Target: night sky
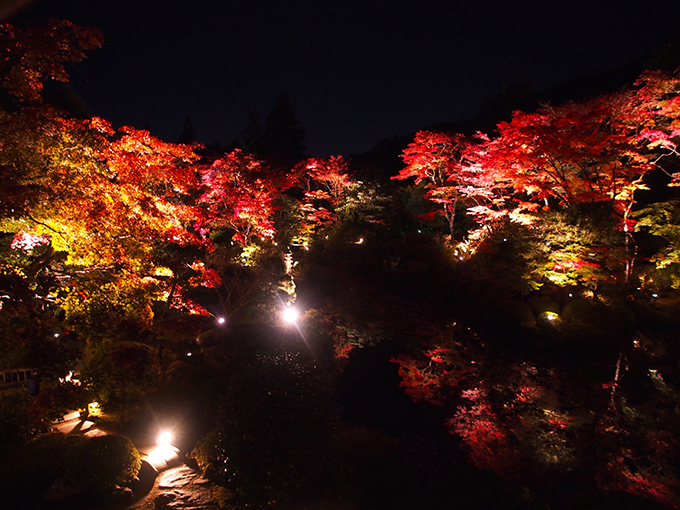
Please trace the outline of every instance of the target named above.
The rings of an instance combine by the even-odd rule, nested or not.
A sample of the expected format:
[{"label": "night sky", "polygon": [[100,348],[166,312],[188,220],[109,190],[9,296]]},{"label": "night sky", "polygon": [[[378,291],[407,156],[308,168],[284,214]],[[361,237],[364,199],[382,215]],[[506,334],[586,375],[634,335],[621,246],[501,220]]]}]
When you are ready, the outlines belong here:
[{"label": "night sky", "polygon": [[355,154],[368,150],[383,138],[407,134],[432,124],[474,116],[482,102],[512,83],[525,82],[537,91],[578,76],[615,68],[665,45],[679,33],[679,0],[649,2],[557,0],[398,1],[206,0],[39,0],[5,21],[19,23],[55,17],[102,29],[105,45],[72,69],[72,83],[93,113],[119,125],[150,126],[152,133],[169,142],[176,142],[186,117],[192,118],[200,142],[228,144],[241,133],[253,108],[265,118],[280,93],[288,95],[307,134],[308,155]]}]

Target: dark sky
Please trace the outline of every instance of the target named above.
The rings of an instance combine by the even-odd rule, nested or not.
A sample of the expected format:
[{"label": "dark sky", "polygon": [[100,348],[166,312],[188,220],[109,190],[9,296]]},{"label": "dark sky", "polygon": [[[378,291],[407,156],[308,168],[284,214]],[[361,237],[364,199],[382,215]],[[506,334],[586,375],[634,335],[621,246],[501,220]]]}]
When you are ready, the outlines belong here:
[{"label": "dark sky", "polygon": [[18,23],[55,17],[101,28],[105,45],[72,70],[73,83],[94,114],[111,120],[116,126],[130,124],[141,129],[148,122],[154,134],[167,141],[176,142],[186,116],[192,117],[200,141],[230,143],[247,123],[249,109],[256,109],[265,118],[278,94],[287,93],[307,134],[309,155],[354,154],[368,150],[383,138],[406,134],[435,123],[474,116],[482,101],[520,79],[538,90],[580,75],[618,67],[665,44],[680,32],[680,1],[516,0],[438,1],[210,0],[38,0],[8,21]]}]

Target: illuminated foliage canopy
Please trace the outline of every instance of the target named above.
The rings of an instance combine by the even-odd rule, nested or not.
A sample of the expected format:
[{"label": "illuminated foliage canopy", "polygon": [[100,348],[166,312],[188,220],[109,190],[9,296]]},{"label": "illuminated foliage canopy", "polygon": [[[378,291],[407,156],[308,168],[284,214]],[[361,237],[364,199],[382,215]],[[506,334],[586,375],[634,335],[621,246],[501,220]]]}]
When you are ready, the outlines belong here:
[{"label": "illuminated foliage canopy", "polygon": [[499,135],[488,147],[488,168],[511,180],[516,191],[539,201],[555,200],[560,207],[585,202],[613,201],[618,209],[628,209],[636,190],[643,189],[642,178],[652,167],[637,141],[641,126],[635,121],[630,92],[613,96],[601,97],[586,103],[570,103],[561,107],[544,107],[536,113],[515,112],[512,121],[498,124]]},{"label": "illuminated foliage canopy", "polygon": [[428,190],[426,197],[438,205],[449,226],[449,233],[453,238],[453,230],[457,206],[464,196],[464,190],[470,178],[463,161],[463,153],[466,139],[460,134],[452,135],[427,131],[416,133],[415,140],[404,150],[403,159],[407,166],[393,179],[402,179],[415,178],[415,183],[425,182]]},{"label": "illuminated foliage canopy", "polygon": [[274,211],[272,203],[274,193],[279,190],[267,177],[262,163],[254,157],[236,149],[224,157],[215,161],[211,166],[201,172],[202,181],[206,190],[200,198],[199,203],[204,205],[207,211],[205,225],[213,229],[220,228],[228,228],[234,231],[233,239],[247,246],[256,238],[273,238],[275,232],[272,217]]},{"label": "illuminated foliage canopy", "polygon": [[10,24],[0,25],[0,50],[2,54],[0,61],[0,87],[16,101],[22,104],[40,102],[44,83],[48,79],[65,82],[70,79],[64,65],[65,63],[82,61],[86,56],[85,52],[101,46],[102,36],[98,29],[80,27],[67,21],[51,20],[48,26],[32,26],[22,30]]},{"label": "illuminated foliage canopy", "polygon": [[299,180],[304,191],[304,199],[300,207],[304,214],[305,218],[301,227],[302,232],[301,237],[306,238],[323,228],[338,221],[337,210],[342,204],[350,188],[355,184],[349,177],[347,171],[348,162],[341,156],[334,156],[326,160],[318,159],[309,159],[301,164],[301,175]]},{"label": "illuminated foliage canopy", "polygon": [[[357,351],[385,341],[405,393],[420,405],[433,404],[475,466],[511,478],[522,470],[538,480],[586,469],[583,476],[663,500],[677,476],[665,467],[680,447],[669,432],[677,422],[675,380],[676,348],[662,345],[656,358],[643,345],[661,341],[638,333],[635,314],[646,306],[645,290],[680,286],[680,225],[678,200],[650,203],[634,211],[651,171],[665,172],[670,186],[679,186],[680,80],[677,74],[646,73],[633,89],[585,101],[515,113],[493,136],[420,131],[402,153],[404,167],[393,179],[414,181],[424,196],[446,220],[446,236],[421,235],[405,212],[391,210],[401,223],[387,225],[383,208],[399,209],[379,184],[355,181],[357,165],[341,156],[302,159],[301,133],[285,100],[267,123],[267,133],[247,151],[237,149],[214,160],[200,160],[197,145],[171,144],[130,126],[117,129],[103,118],[76,118],[43,100],[44,83],[68,80],[64,64],[77,61],[101,42],[98,32],[55,21],[48,28],[20,30],[4,24],[0,32],[0,365],[42,367],[45,375],[58,377],[86,355],[85,380],[106,407],[131,409],[173,376],[195,367],[211,368],[214,387],[231,379],[224,410],[232,415],[204,446],[212,448],[225,485],[259,491],[263,504],[272,502],[267,482],[283,495],[302,477],[314,478],[323,461],[309,464],[302,443],[336,440],[334,410],[317,366],[288,353],[289,344],[275,355],[253,356],[270,338],[272,311],[297,294],[295,282],[321,305],[276,341],[297,342],[325,362],[335,356],[346,369],[356,362]],[[628,288],[636,255],[633,234],[645,231],[662,240],[648,254],[639,292]],[[259,443],[264,462],[252,469],[251,449],[242,438]],[[603,444],[603,461],[583,461],[593,443]],[[450,320],[469,313],[482,335]],[[297,431],[286,444],[278,433],[285,427]],[[203,319],[219,310],[227,325]],[[662,315],[657,308],[645,318],[651,324]],[[284,249],[283,240],[309,249]],[[512,329],[494,338],[494,327]],[[463,241],[453,246],[454,228]]]},{"label": "illuminated foliage canopy", "polygon": [[[473,252],[503,218],[547,232],[538,210],[556,211],[607,204],[599,210],[617,217],[612,229],[621,232],[622,253],[617,256],[624,269],[624,279],[630,279],[634,258],[633,221],[631,216],[638,191],[648,189],[644,178],[669,156],[677,156],[676,136],[680,133],[678,119],[678,77],[651,73],[643,76],[636,89],[599,97],[585,102],[573,102],[557,107],[544,105],[535,113],[514,112],[511,121],[498,123],[498,136],[491,138],[479,133],[473,143],[461,135],[425,131],[418,134],[402,155],[406,166],[394,179],[415,178],[415,183],[426,182],[426,198],[439,205],[441,213],[446,217],[452,236],[457,205],[463,205],[483,228],[468,232],[467,240],[459,245],[462,254]],[[559,274],[574,269],[584,275],[599,264],[585,258],[574,257],[577,252],[589,253],[612,249],[612,244],[598,246],[597,240],[591,240],[587,246],[566,256],[554,253],[547,258],[556,262],[545,266],[553,281],[574,282],[571,278],[558,278]],[[670,186],[674,186],[679,174],[673,173]]]},{"label": "illuminated foliage canopy", "polygon": [[[0,175],[1,179],[0,230],[15,238],[8,250],[3,252],[3,275],[10,281],[21,281],[34,293],[18,292],[18,285],[3,284],[3,299],[8,308],[25,306],[28,299],[43,300],[43,305],[57,301],[64,307],[67,316],[82,326],[88,321],[82,312],[98,302],[111,311],[116,308],[119,317],[128,316],[148,328],[152,325],[151,300],[162,300],[179,305],[183,301],[173,271],[161,263],[154,253],[166,243],[182,246],[206,244],[191,228],[198,218],[198,210],[191,205],[191,195],[199,186],[195,166],[198,157],[191,146],[165,143],[146,132],[127,127],[115,130],[103,118],[75,119],[43,100],[41,93],[45,80],[68,80],[63,64],[84,59],[84,51],[99,46],[99,31],[77,27],[67,22],[52,22],[48,28],[34,28],[21,31],[8,25],[2,27],[5,52],[1,84],[4,91],[0,113]],[[98,320],[112,319],[111,313],[106,312]]]}]

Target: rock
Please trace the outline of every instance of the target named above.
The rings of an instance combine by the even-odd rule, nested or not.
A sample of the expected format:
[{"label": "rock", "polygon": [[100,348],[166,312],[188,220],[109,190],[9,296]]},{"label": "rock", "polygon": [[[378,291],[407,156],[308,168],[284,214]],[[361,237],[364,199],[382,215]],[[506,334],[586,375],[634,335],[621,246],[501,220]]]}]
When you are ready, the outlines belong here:
[{"label": "rock", "polygon": [[157,510],[165,509],[168,508],[168,504],[174,501],[176,497],[174,493],[167,492],[169,493],[162,493],[157,496],[154,500],[154,505]]},{"label": "rock", "polygon": [[159,488],[164,489],[169,489],[185,487],[193,483],[200,477],[197,473],[187,466],[181,466],[172,470],[163,472],[159,477]]},{"label": "rock", "polygon": [[158,473],[153,466],[144,460],[142,460],[140,469],[135,478],[128,484],[134,493],[140,495],[148,493],[153,486]]},{"label": "rock", "polygon": [[183,465],[162,472],[158,476],[152,491],[146,496],[130,506],[128,510],[148,510],[152,508],[156,510],[219,510],[212,498],[211,491],[211,482],[202,477],[200,473],[187,466]]},{"label": "rock", "polygon": [[177,466],[180,462],[179,450],[175,447],[166,445],[154,448],[149,454],[145,455],[142,460],[148,462],[159,473],[171,467]]},{"label": "rock", "polygon": [[133,490],[127,487],[116,486],[111,494],[111,499],[116,502],[127,503],[131,502],[133,498]]}]

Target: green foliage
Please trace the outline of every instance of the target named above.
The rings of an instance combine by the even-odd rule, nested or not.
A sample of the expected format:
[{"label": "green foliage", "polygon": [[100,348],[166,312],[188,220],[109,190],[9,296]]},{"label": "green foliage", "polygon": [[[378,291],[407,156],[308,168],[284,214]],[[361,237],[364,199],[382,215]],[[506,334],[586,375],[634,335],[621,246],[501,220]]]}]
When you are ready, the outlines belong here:
[{"label": "green foliage", "polygon": [[[252,322],[258,319],[267,323],[271,318],[269,310],[276,305],[279,280],[284,276],[283,263],[280,251],[271,245],[260,245],[254,244],[255,249],[247,252],[242,247],[235,244],[228,243],[223,245],[217,245],[214,251],[207,256],[206,264],[218,272],[221,282],[214,290],[219,300],[219,306],[225,315],[230,318],[230,322]],[[244,253],[250,253],[250,256],[244,258]]]},{"label": "green foliage", "polygon": [[37,432],[33,422],[31,421],[29,409],[34,399],[28,393],[28,391],[19,391],[0,398],[0,454],[6,453],[10,449],[21,445]]},{"label": "green foliage", "polygon": [[71,382],[52,382],[49,384],[41,384],[39,395],[35,398],[32,408],[32,412],[39,415],[42,419],[50,421],[63,417],[66,413],[75,409],[82,409],[86,407],[90,400],[86,388],[79,384]]},{"label": "green foliage", "polygon": [[638,222],[635,227],[637,231],[646,231],[655,236],[663,238],[667,244],[663,249],[652,256],[649,260],[656,265],[657,273],[656,278],[662,281],[666,280],[672,288],[676,289],[680,288],[680,201],[668,201],[653,204],[635,213]]},{"label": "green foliage", "polygon": [[278,244],[282,246],[288,246],[292,241],[301,232],[301,225],[305,217],[304,213],[301,209],[299,201],[292,196],[284,193],[275,198],[274,204],[276,209],[274,213],[273,219],[276,231],[275,239]]},{"label": "green foliage", "polygon": [[122,279],[115,282],[110,281],[105,275],[93,275],[92,279],[84,281],[74,289],[63,291],[62,304],[65,311],[66,324],[89,341],[98,342],[105,340],[137,340],[142,339],[145,331],[150,329],[153,317],[151,300],[146,288],[139,281]]},{"label": "green foliage", "polygon": [[381,225],[386,227],[395,223],[394,219],[398,208],[394,197],[388,194],[385,186],[378,183],[358,181],[347,190],[342,203],[337,209],[340,222],[349,222],[366,226],[371,226]]},{"label": "green foliage", "polygon": [[559,337],[569,345],[593,350],[606,346],[619,346],[624,339],[628,339],[633,336],[636,324],[635,316],[625,302],[618,302],[610,300],[605,296],[599,295],[594,298],[575,297],[566,304],[560,316],[562,320],[562,329]]},{"label": "green foliage", "polygon": [[125,421],[125,414],[129,407],[137,402],[149,391],[154,388],[158,378],[155,351],[147,345],[133,342],[105,342],[100,344],[91,344],[88,348],[89,354],[87,366],[83,373],[83,378],[90,392],[105,409],[119,411],[121,415],[121,421]]},{"label": "green foliage", "polygon": [[15,452],[11,458],[11,471],[8,465],[0,466],[0,487],[10,508],[28,505],[29,508],[36,507],[54,506],[78,494],[86,493],[95,494],[99,491],[111,490],[115,485],[130,481],[137,473],[141,464],[139,452],[127,438],[112,435],[90,438],[80,435],[47,434],[39,437],[28,444],[20,451]]},{"label": "green foliage", "polygon": [[[408,213],[419,220],[421,230],[429,232],[446,232],[449,228],[445,217],[441,214],[436,214],[437,210],[436,206],[426,198],[427,189],[425,181],[421,182],[404,187],[401,192],[401,198],[403,206]],[[425,219],[432,220],[426,222]]]},{"label": "green foliage", "polygon": [[96,436],[77,443],[68,454],[66,465],[65,476],[70,483],[87,488],[89,490],[103,490],[131,480],[137,473],[141,465],[140,454],[130,440],[122,436],[114,435]]},{"label": "green foliage", "polygon": [[523,256],[531,279],[538,284],[548,281],[559,286],[574,286],[581,283],[595,289],[600,282],[608,281],[610,273],[621,271],[623,235],[617,235],[613,227],[614,219],[611,209],[606,205],[599,204],[594,206],[588,205],[573,206],[568,209],[544,212],[537,223],[531,228]]}]

